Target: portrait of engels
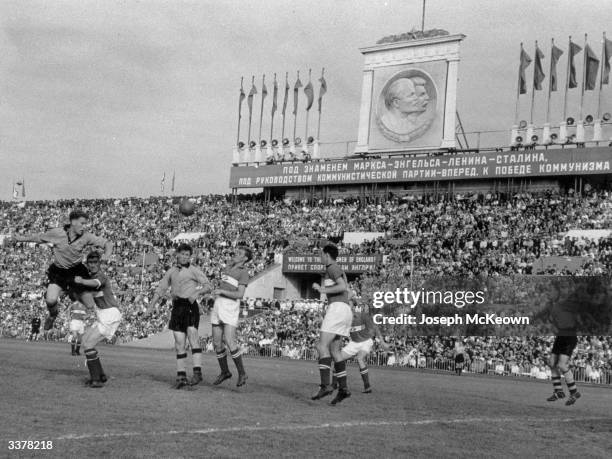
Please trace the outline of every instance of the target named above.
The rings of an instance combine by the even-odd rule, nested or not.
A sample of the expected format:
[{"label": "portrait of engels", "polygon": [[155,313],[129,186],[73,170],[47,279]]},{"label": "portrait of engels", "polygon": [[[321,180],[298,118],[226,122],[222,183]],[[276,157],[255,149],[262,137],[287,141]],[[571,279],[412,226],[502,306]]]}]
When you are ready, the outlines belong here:
[{"label": "portrait of engels", "polygon": [[427,89],[427,80],[421,76],[407,76],[394,79],[390,84],[386,85],[381,94],[380,109],[377,119],[382,132],[386,137],[396,141],[412,141],[427,131],[432,123],[435,112],[431,110],[430,103],[435,104],[435,95],[431,97]]}]

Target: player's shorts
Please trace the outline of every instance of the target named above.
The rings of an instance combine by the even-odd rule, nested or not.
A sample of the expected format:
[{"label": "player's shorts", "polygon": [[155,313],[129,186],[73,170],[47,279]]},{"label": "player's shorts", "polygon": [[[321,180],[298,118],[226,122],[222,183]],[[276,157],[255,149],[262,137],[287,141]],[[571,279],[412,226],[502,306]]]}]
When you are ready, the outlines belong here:
[{"label": "player's shorts", "polygon": [[371,352],[373,345],[373,341],[371,338],[367,340],[362,342],[357,342],[350,340],[347,345],[342,348],[342,352],[343,352],[349,355],[354,356],[359,353],[363,353],[368,354]]},{"label": "player's shorts", "polygon": [[39,334],[40,332],[40,326],[36,327],[32,327],[31,332],[31,334]]},{"label": "player's shorts", "polygon": [[325,332],[348,337],[352,322],[352,312],[350,307],[348,304],[341,302],[334,302],[329,305],[321,326],[321,332]]},{"label": "player's shorts", "polygon": [[88,289],[84,286],[75,284],[73,279],[77,276],[84,278],[89,278],[90,276],[85,264],[80,263],[70,268],[62,268],[52,263],[47,270],[49,284],[56,284],[63,290],[67,292],[71,291],[77,293],[78,293]]},{"label": "player's shorts", "polygon": [[197,329],[199,327],[200,313],[199,306],[197,301],[190,302],[188,299],[182,298],[175,298],[173,301],[173,305],[169,325],[169,329],[178,332],[187,333],[188,327],[193,327]]},{"label": "player's shorts", "polygon": [[556,336],[551,353],[559,355],[561,354],[571,356],[576,346],[578,341],[577,336]]},{"label": "player's shorts", "polygon": [[239,300],[236,300],[219,296],[215,300],[211,316],[211,325],[217,325],[224,324],[237,327],[239,322],[240,304]]},{"label": "player's shorts", "polygon": [[122,319],[122,315],[118,308],[114,307],[104,309],[96,308],[97,321],[93,325],[99,332],[103,336],[108,339],[111,339],[114,335]]},{"label": "player's shorts", "polygon": [[69,330],[72,332],[76,332],[80,334],[83,334],[85,330],[85,325],[84,321],[77,319],[72,319],[70,322],[69,326]]}]

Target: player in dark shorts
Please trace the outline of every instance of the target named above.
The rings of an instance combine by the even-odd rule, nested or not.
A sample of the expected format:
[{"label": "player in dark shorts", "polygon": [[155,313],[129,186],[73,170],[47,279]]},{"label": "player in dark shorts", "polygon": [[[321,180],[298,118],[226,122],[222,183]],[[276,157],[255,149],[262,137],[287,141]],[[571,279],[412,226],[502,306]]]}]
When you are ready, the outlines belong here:
[{"label": "player in dark shorts", "polygon": [[[179,389],[186,386],[199,384],[203,380],[202,371],[202,350],[200,346],[198,332],[200,313],[197,297],[200,293],[205,293],[213,289],[208,279],[200,269],[190,264],[190,260],[193,252],[192,247],[187,244],[180,244],[177,249],[177,265],[170,268],[163,277],[155,293],[147,310],[147,315],[155,308],[161,297],[170,287],[172,298],[172,308],[169,327],[173,332],[175,344],[177,363],[177,379],[174,388]],[[193,366],[193,377],[187,381],[186,370],[186,342],[188,338],[191,347]],[[198,291],[197,286],[202,286],[204,290]]]},{"label": "player in dark shorts", "polygon": [[245,266],[252,258],[252,251],[247,247],[237,247],[234,256],[222,273],[219,288],[214,290],[215,300],[211,317],[213,343],[221,372],[213,384],[218,385],[232,376],[227,363],[227,350],[230,352],[238,373],[237,387],[243,386],[248,379],[243,364],[241,351],[236,339],[236,330],[238,326],[240,309],[240,301],[243,297],[249,278],[248,271]]},{"label": "player in dark shorts", "polygon": [[465,348],[459,338],[455,343],[453,353],[454,353],[455,369],[455,373],[459,376],[461,375],[464,367],[465,361]]},{"label": "player in dark shorts", "polygon": [[578,326],[577,313],[578,302],[574,299],[570,298],[562,298],[560,294],[559,297],[553,302],[550,314],[551,321],[558,330],[552,348],[549,363],[551,370],[551,377],[553,385],[553,394],[546,399],[552,402],[566,397],[561,382],[561,375],[563,375],[570,394],[569,398],[565,404],[569,406],[574,404],[582,395],[578,392],[572,371],[569,366],[569,362],[573,352],[577,344],[577,330]]},{"label": "player in dark shorts", "polygon": [[38,316],[36,316],[32,319],[31,324],[31,331],[30,335],[28,339],[30,341],[37,340],[40,332],[41,320]]},{"label": "player in dark shorts", "polygon": [[97,320],[92,327],[86,330],[82,339],[86,361],[90,374],[87,384],[93,388],[101,388],[107,380],[95,347],[103,338],[112,339],[121,321],[122,317],[119,307],[111,288],[111,280],[100,270],[100,255],[96,252],[92,252],[87,257],[86,261],[89,275],[87,279],[76,276],[75,283],[85,286],[93,290],[93,296],[96,306],[96,312]]},{"label": "player in dark shorts", "polygon": [[348,282],[345,274],[336,262],[338,251],[337,247],[332,244],[328,244],[321,250],[321,260],[326,270],[323,287],[316,283],[313,284],[313,289],[327,295],[328,305],[324,319],[321,326],[320,337],[317,347],[319,357],[320,387],[318,393],[312,396],[312,400],[318,400],[332,393],[333,389],[330,385],[330,378],[332,359],[334,363],[334,375],[337,379],[339,387],[338,393],[332,401],[334,405],[351,395],[347,387],[347,380],[346,363],[342,356],[340,349],[343,337],[349,337],[353,316],[348,297]]},{"label": "player in dark shorts", "polygon": [[30,235],[15,235],[10,239],[14,242],[32,242],[40,244],[46,243],[52,245],[53,251],[53,262],[47,270],[48,282],[45,299],[49,313],[44,325],[45,332],[51,329],[58,314],[58,300],[62,293],[69,293],[73,299],[81,301],[84,305],[92,309],[95,307],[92,295],[85,286],[74,284],[74,278],[78,276],[84,278],[88,277],[88,270],[82,262],[86,250],[95,247],[104,248],[103,260],[107,259],[112,255],[113,245],[108,241],[85,230],[89,219],[88,214],[81,210],[73,210],[69,215],[70,223],[63,227],[51,229],[43,233]]}]

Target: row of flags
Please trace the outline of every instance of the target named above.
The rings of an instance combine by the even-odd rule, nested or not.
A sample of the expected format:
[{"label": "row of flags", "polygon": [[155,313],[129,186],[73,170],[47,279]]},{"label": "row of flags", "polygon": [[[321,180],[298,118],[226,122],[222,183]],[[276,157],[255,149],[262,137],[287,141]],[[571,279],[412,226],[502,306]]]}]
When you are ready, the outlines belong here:
[{"label": "row of flags", "polygon": [[[165,192],[166,174],[164,170],[163,175],[160,184],[160,190],[163,194]],[[175,171],[173,171],[173,174],[171,184],[171,192],[173,193],[175,190]]]},{"label": "row of flags", "polygon": [[[600,59],[588,43],[586,33],[584,47],[574,42],[570,35],[567,50],[560,49],[551,39],[547,111],[546,116],[546,122],[548,122],[550,107],[550,97],[552,92],[556,92],[559,87],[557,68],[562,56],[567,52],[567,63],[563,117],[564,121],[566,117],[567,105],[567,93],[569,89],[578,88],[579,82],[576,61],[579,54],[583,52],[582,76],[580,110],[580,118],[582,118],[584,91],[594,91],[597,87],[597,75],[600,74],[599,85],[599,92],[597,114],[599,119],[601,108],[601,97],[602,85],[609,85],[612,56],[612,42],[603,33],[601,57],[603,63],[599,73]],[[531,116],[533,119],[533,110],[535,91],[543,90],[543,83],[546,78],[544,66],[545,55],[536,41],[533,60],[521,43],[518,82],[517,100],[515,122],[518,118],[519,96],[528,93],[526,69],[534,62],[532,93]]]},{"label": "row of flags", "polygon": [[26,180],[23,179],[16,181],[13,184],[13,190],[12,194],[13,200],[25,199],[26,195],[25,186],[25,181]]},{"label": "row of flags", "polygon": [[[254,101],[256,94],[261,94],[261,98],[259,128],[259,143],[262,139],[261,133],[265,100],[268,95],[268,90],[265,81],[265,75],[262,75],[261,92],[258,92],[254,75],[252,78],[250,92],[246,95],[243,85],[243,78],[241,78],[241,83],[239,95],[238,114],[237,144],[240,144],[240,131],[242,115],[242,105],[245,99],[247,100],[247,105],[249,113],[248,136],[247,144],[251,144],[251,136],[252,118]],[[298,70],[296,80],[293,86],[293,100],[294,130],[293,138],[296,139],[296,128],[299,105],[299,97],[300,89],[303,88],[303,92],[306,97],[306,137],[308,137],[308,121],[309,113],[314,104],[315,96],[315,88],[312,82],[311,73],[309,69],[309,76],[307,84],[304,87]],[[272,139],[274,132],[274,119],[279,107],[279,83],[275,73],[272,88],[271,121],[270,126],[270,139]],[[281,139],[285,137],[285,119],[290,97],[291,86],[289,82],[288,71],[285,77],[285,81],[281,112],[282,118],[282,126]],[[320,132],[320,121],[323,97],[327,91],[327,83],[324,76],[324,69],[322,69],[321,76],[318,80],[319,84],[319,91],[317,100],[318,104],[317,110],[319,114],[319,125],[317,131],[317,138],[319,138]]]}]

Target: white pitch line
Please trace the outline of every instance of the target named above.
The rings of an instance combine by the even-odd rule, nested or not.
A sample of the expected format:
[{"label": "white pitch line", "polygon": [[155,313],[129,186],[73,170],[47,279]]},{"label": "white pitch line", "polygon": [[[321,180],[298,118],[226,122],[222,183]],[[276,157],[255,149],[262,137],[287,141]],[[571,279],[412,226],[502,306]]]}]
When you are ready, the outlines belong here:
[{"label": "white pitch line", "polygon": [[469,418],[447,419],[432,419],[409,421],[368,421],[346,422],[336,422],[319,424],[293,425],[248,426],[221,428],[212,427],[203,429],[187,430],[175,430],[152,432],[131,432],[79,434],[71,434],[58,437],[53,440],[68,440],[99,439],[147,436],[206,434],[253,432],[274,431],[297,431],[362,427],[409,426],[418,426],[436,424],[464,424],[487,423],[531,422],[561,423],[612,420],[612,418],[605,417],[571,418],[558,419],[552,418],[531,418],[509,417],[502,418],[497,417],[493,418]]}]

